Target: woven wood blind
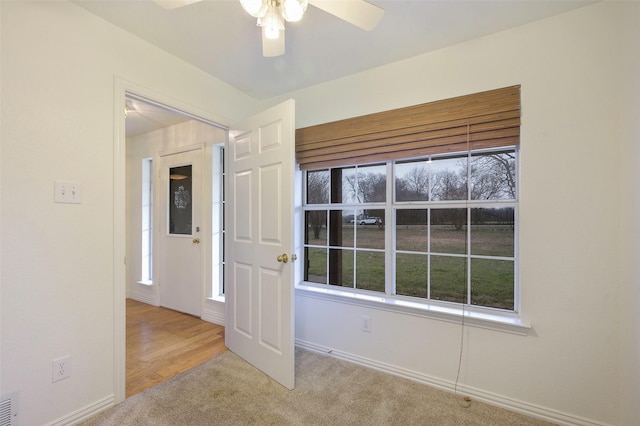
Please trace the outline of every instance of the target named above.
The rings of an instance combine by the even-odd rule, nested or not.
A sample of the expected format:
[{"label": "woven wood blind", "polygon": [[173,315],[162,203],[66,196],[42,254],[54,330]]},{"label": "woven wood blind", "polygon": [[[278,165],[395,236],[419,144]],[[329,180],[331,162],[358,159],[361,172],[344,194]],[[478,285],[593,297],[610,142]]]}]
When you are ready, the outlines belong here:
[{"label": "woven wood blind", "polygon": [[518,145],[520,136],[520,85],[362,116],[299,129],[296,132],[296,156],[301,169],[315,169],[408,158],[433,154]]}]

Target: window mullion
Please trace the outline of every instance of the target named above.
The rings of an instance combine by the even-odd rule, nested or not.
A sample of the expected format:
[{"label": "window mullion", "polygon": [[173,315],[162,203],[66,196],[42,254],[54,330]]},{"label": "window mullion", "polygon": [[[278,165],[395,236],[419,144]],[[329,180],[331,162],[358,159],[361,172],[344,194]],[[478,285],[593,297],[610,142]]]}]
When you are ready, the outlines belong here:
[{"label": "window mullion", "polygon": [[394,191],[393,191],[395,179],[393,175],[393,162],[386,162],[386,192],[385,215],[384,221],[385,241],[385,293],[391,295],[395,295],[395,251],[396,247],[395,240],[395,223],[393,206],[394,204]]},{"label": "window mullion", "polygon": [[466,235],[466,256],[467,254],[466,263],[466,287],[467,289],[466,304],[470,306],[471,304],[471,209],[468,201],[472,199],[472,158],[470,150],[467,154],[467,184],[466,211],[467,232]]},{"label": "window mullion", "polygon": [[426,220],[427,226],[427,248],[426,246],[427,254],[427,299],[431,301],[431,213],[432,209],[428,207],[427,212]]},{"label": "window mullion", "polygon": [[471,209],[467,207],[466,211],[467,221],[467,234],[466,236],[467,240],[466,244],[467,248],[466,253],[466,273],[467,297],[466,304],[471,306]]}]

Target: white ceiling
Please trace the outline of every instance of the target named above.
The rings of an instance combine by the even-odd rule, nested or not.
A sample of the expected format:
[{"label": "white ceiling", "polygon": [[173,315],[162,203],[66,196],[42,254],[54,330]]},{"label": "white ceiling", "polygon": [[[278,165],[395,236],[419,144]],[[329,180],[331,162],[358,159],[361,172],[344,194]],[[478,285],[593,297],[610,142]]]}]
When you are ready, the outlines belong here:
[{"label": "white ceiling", "polygon": [[151,0],[74,0],[77,5],[176,56],[258,99],[264,99],[379,66],[478,37],[501,31],[586,5],[593,1],[571,0],[441,0],[369,0],[374,4],[384,9],[385,13],[379,25],[370,32],[364,31],[310,5],[300,23],[286,23],[286,52],[283,56],[268,58],[262,56],[261,33],[254,19],[243,10],[238,0],[206,0],[173,10],[165,10]]},{"label": "white ceiling", "polygon": [[[261,32],[254,19],[243,10],[238,0],[205,0],[173,10],[166,10],[151,0],[72,0],[90,12],[176,56],[258,99],[265,99],[472,39],[518,26],[589,4],[594,1],[569,0],[369,0],[374,4],[384,9],[385,13],[379,25],[370,32],[364,31],[310,5],[301,22],[286,25],[286,54],[269,59],[262,56]],[[131,100],[126,125],[127,136],[134,136],[189,119],[158,107]]]},{"label": "white ceiling", "polygon": [[179,114],[174,111],[134,99],[128,97],[125,102],[126,106],[125,133],[127,137],[133,137],[166,127],[190,120],[190,117]]}]

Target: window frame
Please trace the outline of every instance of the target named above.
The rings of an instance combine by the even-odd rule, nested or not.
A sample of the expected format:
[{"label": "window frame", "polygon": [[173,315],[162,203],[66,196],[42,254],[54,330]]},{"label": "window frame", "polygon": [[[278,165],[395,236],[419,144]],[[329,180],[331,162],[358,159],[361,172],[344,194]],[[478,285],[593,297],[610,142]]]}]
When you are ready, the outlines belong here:
[{"label": "window frame", "polygon": [[211,182],[212,188],[211,210],[212,214],[211,233],[212,248],[211,259],[211,276],[210,285],[207,291],[207,299],[225,303],[225,288],[224,271],[226,267],[226,252],[225,247],[226,229],[225,225],[226,203],[226,182],[227,178],[226,163],[226,150],[224,144],[218,144],[212,146],[212,178]]},{"label": "window frame", "polygon": [[[297,292],[306,297],[322,298],[344,303],[363,305],[382,309],[455,321],[465,320],[476,325],[525,335],[530,326],[521,319],[518,240],[519,228],[519,186],[520,160],[519,145],[504,147],[500,147],[386,161],[386,201],[373,203],[339,203],[307,204],[307,173],[319,170],[330,170],[330,167],[304,171],[301,175],[302,182],[302,213],[315,210],[325,211],[336,210],[360,210],[383,209],[385,213],[385,293],[354,288],[337,286],[328,284],[329,278],[327,274],[327,283],[318,283],[301,280],[296,286]],[[404,209],[463,208],[467,209],[467,226],[470,226],[472,209],[480,207],[503,207],[514,208],[513,262],[514,270],[513,311],[485,306],[471,305],[471,299],[467,298],[466,303],[450,302],[395,294],[395,286],[396,228],[395,223],[396,211]],[[450,157],[463,155],[469,159],[478,154],[511,151],[515,153],[516,171],[515,199],[479,200],[471,200],[470,179],[466,183],[468,192],[466,200],[426,201],[396,201],[394,167],[396,163],[422,159]],[[468,251],[464,256],[467,262],[476,257]],[[358,164],[359,167],[382,163],[378,161],[372,163]],[[467,277],[467,296],[470,292],[469,277]],[[305,244],[302,236],[302,248],[314,246]],[[471,162],[468,162],[468,179],[470,176]],[[470,238],[469,230],[465,238]],[[304,223],[303,219],[302,224],[304,234]],[[330,247],[328,240],[326,247]]]},{"label": "window frame", "polygon": [[153,225],[154,219],[153,215],[154,205],[154,185],[155,185],[153,173],[154,167],[153,158],[143,158],[141,164],[141,223],[141,252],[140,279],[137,283],[149,286],[153,284]]}]

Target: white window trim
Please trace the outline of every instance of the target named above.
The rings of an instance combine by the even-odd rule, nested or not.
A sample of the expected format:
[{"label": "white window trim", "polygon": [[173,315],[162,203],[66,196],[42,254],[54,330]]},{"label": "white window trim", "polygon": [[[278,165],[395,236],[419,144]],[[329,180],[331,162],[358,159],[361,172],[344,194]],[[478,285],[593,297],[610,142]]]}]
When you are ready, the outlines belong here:
[{"label": "white window trim", "polygon": [[[154,202],[153,193],[155,183],[153,177],[153,158],[144,158],[142,161],[142,185],[141,189],[142,193],[141,199],[142,199],[141,211],[142,217],[141,226],[142,230],[141,239],[142,250],[141,254],[141,266],[140,270],[141,278],[137,283],[148,286],[153,285],[153,214]],[[145,197],[148,201],[145,205]]]},{"label": "white window trim", "polygon": [[[296,295],[330,301],[418,316],[440,320],[471,325],[477,327],[523,335],[528,335],[532,330],[531,324],[522,320],[520,310],[520,301],[518,249],[518,231],[514,236],[514,261],[515,271],[514,294],[514,310],[510,311],[466,304],[443,302],[431,299],[423,299],[392,294],[394,274],[393,268],[387,268],[385,280],[385,293],[328,285],[303,281],[295,285]],[[385,223],[393,223],[393,208],[404,208],[421,207],[425,204],[421,202],[394,202],[393,184],[387,186],[386,202],[378,202],[362,204],[356,203],[307,205],[306,185],[303,181],[303,211],[341,209],[385,209]],[[487,204],[502,204],[515,207],[515,222],[519,223],[518,193],[520,188],[516,187],[516,200],[464,200],[464,208],[480,207]],[[461,208],[461,202],[452,202],[442,201],[436,203],[439,208],[449,206]],[[390,248],[393,243],[393,233],[385,229],[385,246]],[[482,150],[474,150],[465,154],[470,155],[495,151],[503,151],[507,146],[494,149]],[[391,182],[395,181],[393,175],[393,165],[397,161],[387,161],[387,176],[391,176]],[[519,146],[512,147],[517,154],[516,174],[519,180]],[[395,250],[385,249],[386,255],[392,259],[395,254]],[[305,180],[306,174],[303,173],[301,179]],[[457,153],[449,153],[445,156],[455,155]],[[394,265],[393,259],[389,264]]]},{"label": "white window trim", "polygon": [[297,296],[347,304],[374,309],[456,323],[461,324],[464,318],[464,324],[476,327],[520,335],[529,335],[532,331],[531,324],[523,321],[517,313],[506,312],[497,310],[493,312],[489,307],[480,309],[464,305],[440,303],[428,300],[422,301],[411,300],[396,296],[392,296],[380,293],[361,291],[356,289],[332,288],[327,285],[306,282],[297,285],[295,290]]},{"label": "white window trim", "polygon": [[224,145],[214,145],[212,155],[212,203],[211,207],[212,215],[211,233],[212,249],[211,285],[207,292],[207,299],[212,301],[225,302],[225,297],[223,292],[224,280],[223,271],[225,260],[223,257],[224,249],[223,244],[225,231],[223,222],[225,205],[224,183],[225,177],[225,173],[223,165],[225,152]]}]

